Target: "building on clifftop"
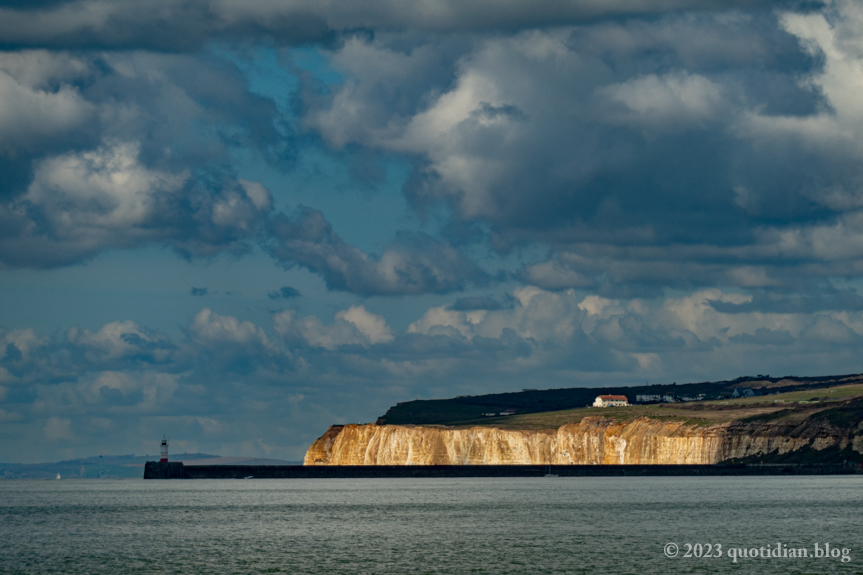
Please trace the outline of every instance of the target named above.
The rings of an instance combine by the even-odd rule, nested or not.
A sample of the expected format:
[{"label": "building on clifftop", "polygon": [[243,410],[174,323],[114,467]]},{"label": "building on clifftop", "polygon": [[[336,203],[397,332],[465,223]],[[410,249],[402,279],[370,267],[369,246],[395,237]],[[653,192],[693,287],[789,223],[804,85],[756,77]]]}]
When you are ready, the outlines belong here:
[{"label": "building on clifftop", "polygon": [[617,407],[628,406],[629,404],[626,396],[620,395],[600,395],[596,397],[593,407]]}]

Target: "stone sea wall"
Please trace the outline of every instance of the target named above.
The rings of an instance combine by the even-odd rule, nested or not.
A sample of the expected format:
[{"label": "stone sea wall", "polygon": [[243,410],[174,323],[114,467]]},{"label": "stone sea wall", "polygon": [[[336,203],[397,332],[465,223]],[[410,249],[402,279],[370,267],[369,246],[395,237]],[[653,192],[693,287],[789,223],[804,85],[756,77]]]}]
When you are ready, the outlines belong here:
[{"label": "stone sea wall", "polygon": [[713,464],[730,459],[739,459],[774,452],[783,454],[805,448],[819,450],[835,447],[842,450],[850,445],[855,452],[863,453],[863,436],[817,423],[780,424],[768,422],[744,423],[738,422],[704,426],[642,418],[620,423],[601,417],[587,417],[580,422],[549,430],[504,430],[491,427],[477,427],[462,429],[427,426],[356,424],[333,426],[309,447],[304,465],[436,465],[579,464],[583,465],[598,464]]}]

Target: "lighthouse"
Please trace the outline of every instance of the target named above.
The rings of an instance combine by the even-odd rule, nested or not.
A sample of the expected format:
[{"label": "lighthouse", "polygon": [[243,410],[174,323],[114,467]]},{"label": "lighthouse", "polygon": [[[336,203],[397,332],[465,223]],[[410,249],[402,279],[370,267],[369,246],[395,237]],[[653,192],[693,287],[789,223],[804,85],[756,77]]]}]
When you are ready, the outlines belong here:
[{"label": "lighthouse", "polygon": [[168,441],[164,435],[161,444],[161,451],[160,462],[168,462]]}]

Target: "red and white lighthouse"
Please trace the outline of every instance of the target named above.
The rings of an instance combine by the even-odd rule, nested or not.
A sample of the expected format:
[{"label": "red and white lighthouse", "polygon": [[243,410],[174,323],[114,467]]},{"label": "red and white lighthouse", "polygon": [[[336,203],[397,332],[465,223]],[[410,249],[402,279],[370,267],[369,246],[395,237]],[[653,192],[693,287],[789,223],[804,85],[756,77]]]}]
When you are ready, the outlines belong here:
[{"label": "red and white lighthouse", "polygon": [[161,453],[160,462],[168,462],[168,441],[164,435],[161,444]]}]

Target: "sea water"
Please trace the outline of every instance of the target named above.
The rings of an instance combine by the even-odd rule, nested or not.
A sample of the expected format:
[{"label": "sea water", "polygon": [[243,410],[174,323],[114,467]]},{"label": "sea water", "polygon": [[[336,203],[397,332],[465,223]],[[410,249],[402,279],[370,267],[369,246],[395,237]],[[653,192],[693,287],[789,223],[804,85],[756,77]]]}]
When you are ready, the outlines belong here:
[{"label": "sea water", "polygon": [[863,476],[822,476],[814,477],[687,477],[239,480],[0,480],[0,573],[132,573],[449,574],[632,573],[642,575],[676,573],[863,573]]}]

